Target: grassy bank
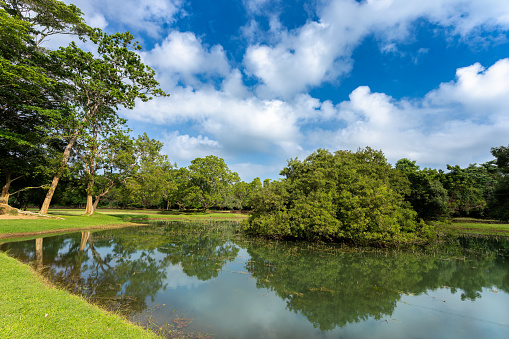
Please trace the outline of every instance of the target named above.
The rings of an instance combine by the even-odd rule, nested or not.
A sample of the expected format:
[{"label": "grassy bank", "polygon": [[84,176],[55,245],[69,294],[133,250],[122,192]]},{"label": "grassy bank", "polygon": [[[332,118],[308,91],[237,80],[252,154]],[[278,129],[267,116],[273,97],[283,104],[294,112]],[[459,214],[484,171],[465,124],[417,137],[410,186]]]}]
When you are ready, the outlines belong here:
[{"label": "grassy bank", "polygon": [[0,331],[2,338],[158,338],[155,334],[132,324],[120,317],[106,312],[76,296],[71,295],[65,291],[53,287],[29,267],[8,256],[4,253],[0,253]]},{"label": "grassy bank", "polygon": [[107,209],[103,209],[91,216],[83,216],[83,209],[54,209],[49,212],[50,218],[18,219],[8,219],[0,220],[0,238],[13,237],[19,237],[24,235],[31,235],[42,234],[52,232],[67,232],[75,230],[77,231],[85,229],[122,227],[137,224],[146,224],[151,221],[162,220],[179,220],[183,221],[216,220],[241,220],[247,218],[247,215],[227,212],[202,212],[186,213],[175,211],[121,210]]},{"label": "grassy bank", "polygon": [[[106,312],[78,297],[71,295],[67,292],[53,287],[29,267],[0,252],[0,332],[2,338],[158,338],[155,334],[134,325],[118,316]],[[154,220],[241,220],[248,216],[231,213],[188,213],[135,210],[103,210],[91,216],[83,216],[83,210],[64,209],[60,210],[54,209],[49,212],[51,218],[19,219],[0,219],[0,238],[6,238],[49,233],[61,233],[88,229],[121,227],[138,224],[144,224]]]},{"label": "grassy bank", "polygon": [[467,218],[456,218],[448,222],[441,223],[439,227],[450,232],[454,234],[479,235],[498,236],[509,237],[509,223],[505,223],[493,220],[486,220]]}]

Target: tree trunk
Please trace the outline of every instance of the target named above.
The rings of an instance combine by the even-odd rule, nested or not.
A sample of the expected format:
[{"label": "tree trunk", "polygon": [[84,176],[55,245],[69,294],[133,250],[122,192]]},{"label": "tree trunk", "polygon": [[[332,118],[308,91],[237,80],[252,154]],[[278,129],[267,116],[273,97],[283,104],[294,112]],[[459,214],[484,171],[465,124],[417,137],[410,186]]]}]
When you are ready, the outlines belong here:
[{"label": "tree trunk", "polygon": [[87,215],[91,215],[94,211],[93,197],[91,193],[87,193],[87,200],[86,204],[85,213]]},{"label": "tree trunk", "polygon": [[5,174],[6,180],[5,185],[3,186],[1,195],[0,199],[0,203],[7,204],[8,204],[9,196],[9,190],[11,182],[12,182],[11,177],[11,173],[7,172],[6,171],[6,176]]},{"label": "tree trunk", "polygon": [[99,202],[102,197],[108,193],[110,189],[114,186],[114,184],[110,179],[110,185],[98,195],[97,195],[93,204],[93,211],[97,210],[97,207]]},{"label": "tree trunk", "polygon": [[63,173],[65,168],[67,167],[67,163],[69,159],[71,150],[78,136],[79,130],[77,130],[73,135],[71,139],[65,149],[63,155],[62,161],[58,170],[53,179],[50,187],[47,193],[39,213],[42,214],[47,214],[52,198],[57,186],[60,179]]}]

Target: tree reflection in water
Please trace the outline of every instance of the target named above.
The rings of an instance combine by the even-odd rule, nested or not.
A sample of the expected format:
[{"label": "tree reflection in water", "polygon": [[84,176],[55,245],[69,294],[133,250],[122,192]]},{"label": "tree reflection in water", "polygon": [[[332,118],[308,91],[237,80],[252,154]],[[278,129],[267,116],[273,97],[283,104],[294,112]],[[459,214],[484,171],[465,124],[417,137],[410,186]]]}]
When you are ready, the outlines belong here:
[{"label": "tree reflection in water", "polygon": [[[466,240],[431,255],[421,255],[396,251],[378,252],[347,249],[332,245],[289,243],[241,238],[235,231],[237,224],[229,222],[185,223],[170,222],[155,225],[96,232],[86,232],[0,245],[0,250],[9,250],[11,255],[27,262],[31,262],[56,284],[63,286],[108,309],[132,315],[146,310],[149,296],[152,303],[157,302],[157,295],[167,287],[169,266],[179,266],[184,274],[202,281],[228,275],[224,268],[237,259],[244,261],[244,267],[255,280],[257,289],[268,289],[285,302],[287,309],[308,319],[311,324],[323,332],[371,319],[380,319],[392,315],[403,295],[421,295],[433,290],[448,288],[453,294],[460,293],[462,300],[477,300],[484,289],[494,289],[509,293],[509,262],[506,256],[495,253],[501,248],[507,255],[508,241]],[[485,256],[470,255],[460,260],[455,259],[459,254],[463,255],[474,249]],[[250,257],[240,259],[238,255],[241,247]],[[443,253],[453,253],[455,257],[448,257]],[[486,255],[485,251],[496,254]]]},{"label": "tree reflection in water", "polygon": [[257,279],[257,287],[269,289],[285,300],[289,310],[302,314],[317,328],[323,331],[345,326],[349,323],[356,323],[372,317],[378,320],[385,316],[391,316],[402,295],[417,295],[443,287],[450,288],[452,293],[461,293],[461,300],[479,298],[483,288],[495,288],[509,293],[509,263],[503,256],[462,260],[398,252],[378,253],[339,250],[331,246],[323,245],[302,246],[298,244],[284,243],[251,242],[247,247],[251,258],[246,264],[246,269]]},{"label": "tree reflection in water", "polygon": [[54,284],[64,287],[74,293],[82,295],[90,301],[111,310],[128,314],[139,313],[147,308],[146,300],[149,296],[153,303],[157,292],[166,288],[166,268],[170,265],[182,265],[184,272],[189,276],[195,276],[201,280],[207,280],[217,276],[219,272],[226,263],[235,259],[239,249],[229,241],[225,231],[229,226],[222,223],[209,222],[196,224],[190,223],[172,223],[164,225],[126,228],[119,230],[80,233],[45,238],[43,251],[43,238],[36,239],[35,254],[32,241],[2,244],[0,250],[9,250],[11,254],[23,261],[36,263],[35,267],[43,272]]}]

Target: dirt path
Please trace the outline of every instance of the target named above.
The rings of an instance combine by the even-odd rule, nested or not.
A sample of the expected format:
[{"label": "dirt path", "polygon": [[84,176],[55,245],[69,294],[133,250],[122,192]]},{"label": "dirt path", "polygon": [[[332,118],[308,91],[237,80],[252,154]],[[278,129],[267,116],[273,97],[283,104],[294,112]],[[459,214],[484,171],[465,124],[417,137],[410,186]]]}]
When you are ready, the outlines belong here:
[{"label": "dirt path", "polygon": [[0,215],[0,220],[11,219],[29,219],[46,218],[51,218],[49,217],[42,217],[35,215],[29,215],[19,214],[17,215]]}]

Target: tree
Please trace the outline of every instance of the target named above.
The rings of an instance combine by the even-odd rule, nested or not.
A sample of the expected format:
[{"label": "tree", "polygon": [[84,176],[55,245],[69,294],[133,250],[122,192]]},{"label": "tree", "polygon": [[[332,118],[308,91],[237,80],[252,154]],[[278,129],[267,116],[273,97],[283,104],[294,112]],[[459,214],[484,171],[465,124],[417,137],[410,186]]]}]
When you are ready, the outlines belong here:
[{"label": "tree", "polygon": [[495,163],[497,166],[500,172],[502,172],[504,175],[509,174],[509,144],[506,148],[506,146],[493,147],[491,150],[492,155],[496,158]]},{"label": "tree", "polygon": [[56,115],[67,113],[63,100],[69,88],[62,80],[62,73],[59,64],[49,56],[48,51],[39,45],[50,34],[87,34],[90,28],[84,24],[79,10],[73,5],[68,6],[59,1],[51,0],[39,0],[25,1],[5,0],[0,3],[0,116],[0,152],[2,160],[1,171],[6,178],[1,201],[8,201],[9,189],[12,181],[28,175],[30,171],[42,161],[46,151],[52,144],[47,137],[50,120]]},{"label": "tree", "polygon": [[444,175],[443,183],[448,192],[449,199],[448,204],[452,213],[462,216],[471,215],[484,216],[487,202],[491,197],[496,180],[492,172],[490,173],[490,165],[479,166],[472,164],[463,169],[458,166],[454,166],[446,165],[449,172]]},{"label": "tree", "polygon": [[509,221],[509,146],[492,147],[491,151],[492,155],[496,158],[495,163],[498,169],[498,181],[494,189],[492,199],[490,200],[489,209],[491,216],[499,220]]},{"label": "tree", "polygon": [[75,90],[70,100],[76,109],[59,124],[64,124],[67,130],[67,143],[62,156],[60,165],[56,172],[41,209],[40,213],[46,213],[59,180],[68,162],[71,150],[79,136],[95,121],[102,120],[102,115],[111,114],[120,106],[132,109],[135,105],[136,98],[142,101],[149,101],[153,96],[163,96],[168,95],[158,88],[158,83],[155,79],[155,72],[149,67],[143,64],[139,55],[135,51],[142,49],[130,33],[118,33],[111,35],[96,30],[90,39],[97,44],[97,53],[100,57],[95,57],[93,53],[83,51],[73,42],[68,46],[52,52],[52,56],[60,61],[65,70],[68,81]]},{"label": "tree", "polygon": [[130,204],[147,208],[153,206],[158,208],[165,199],[166,201],[166,208],[168,209],[170,205],[175,198],[176,184],[174,180],[174,168],[177,165],[171,163],[166,155],[160,154],[163,145],[161,142],[151,139],[145,134],[138,138],[136,143],[138,151],[140,154],[136,170],[126,183],[123,193],[128,199]]},{"label": "tree", "polygon": [[296,159],[289,160],[287,166],[280,173],[285,179],[273,182],[263,188],[253,201],[253,210],[245,230],[249,232],[275,237],[302,238],[312,240],[341,240],[379,244],[416,240],[418,232],[424,231],[426,227],[416,222],[416,213],[406,205],[402,196],[392,186],[394,169],[387,162],[382,152],[366,148],[356,152],[338,151],[333,154],[325,150],[318,150],[303,161]]},{"label": "tree", "polygon": [[262,186],[261,180],[257,177],[250,183],[245,182],[241,181],[235,183],[230,191],[230,193],[227,197],[227,201],[224,205],[228,208],[236,208],[242,211],[244,209],[251,209],[251,201],[258,190],[260,190]]},{"label": "tree", "polygon": [[410,183],[408,191],[404,193],[405,200],[411,203],[412,207],[416,211],[419,218],[426,220],[432,220],[442,218],[448,215],[448,208],[447,204],[448,198],[447,191],[443,186],[440,180],[441,175],[438,171],[428,169],[420,170],[419,166],[414,161],[404,158],[397,161],[395,168],[406,176]]},{"label": "tree", "polygon": [[131,176],[135,169],[138,159],[141,154],[134,140],[128,136],[129,130],[125,128],[126,120],[117,118],[116,114],[112,114],[106,119],[98,120],[94,119],[90,124],[90,130],[85,130],[81,138],[77,142],[76,153],[82,164],[82,176],[86,186],[87,200],[85,214],[92,214],[97,208],[100,199],[108,193],[112,187],[122,184]]},{"label": "tree", "polygon": [[240,180],[238,174],[229,170],[223,159],[212,155],[202,158],[197,158],[191,161],[191,165],[188,166],[189,184],[188,191],[191,199],[200,204],[201,208],[205,211],[210,207],[219,205],[227,195],[232,185]]}]

